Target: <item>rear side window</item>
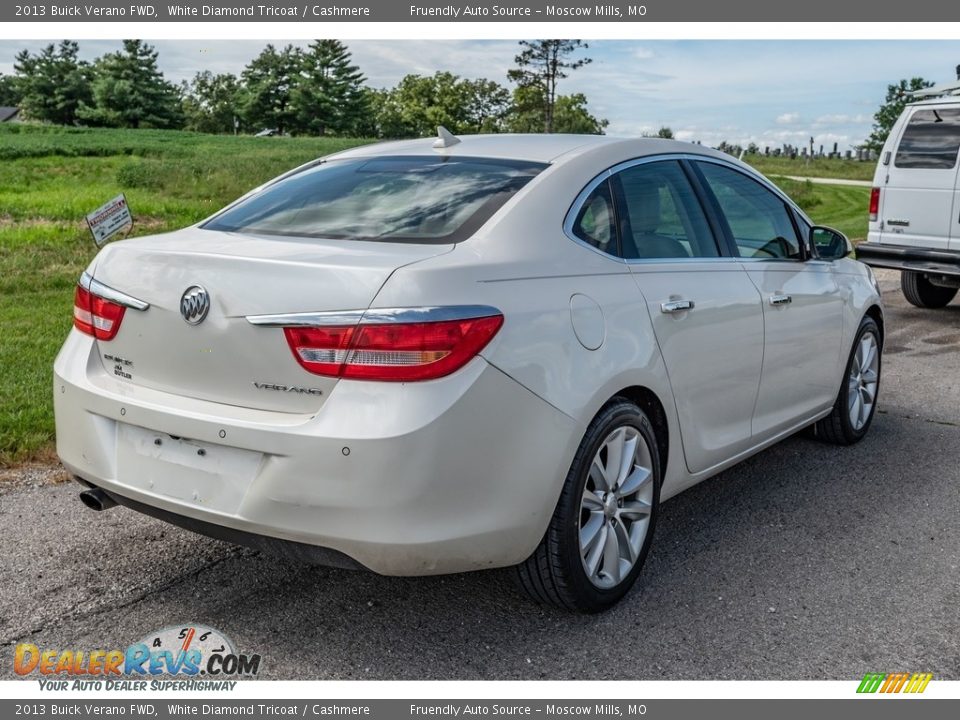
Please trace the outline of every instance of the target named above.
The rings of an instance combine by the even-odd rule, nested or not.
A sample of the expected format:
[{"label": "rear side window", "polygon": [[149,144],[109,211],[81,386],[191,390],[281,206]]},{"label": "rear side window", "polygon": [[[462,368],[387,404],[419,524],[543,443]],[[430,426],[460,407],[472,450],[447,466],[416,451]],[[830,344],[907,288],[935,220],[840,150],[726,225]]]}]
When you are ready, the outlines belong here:
[{"label": "rear side window", "polygon": [[609,181],[604,181],[597,186],[586,199],[578,212],[572,229],[575,236],[584,242],[603,252],[613,255],[618,255],[616,224],[616,219]]},{"label": "rear side window", "polygon": [[960,146],[960,109],[925,109],[914,111],[900,141],[894,163],[897,168],[928,169],[951,169],[955,167]]},{"label": "rear side window", "polygon": [[450,243],[467,239],[514,194],[547,166],[540,163],[480,158],[387,157],[372,159],[332,160],[282,180],[216,216],[204,225],[204,229],[266,235],[422,243]]}]

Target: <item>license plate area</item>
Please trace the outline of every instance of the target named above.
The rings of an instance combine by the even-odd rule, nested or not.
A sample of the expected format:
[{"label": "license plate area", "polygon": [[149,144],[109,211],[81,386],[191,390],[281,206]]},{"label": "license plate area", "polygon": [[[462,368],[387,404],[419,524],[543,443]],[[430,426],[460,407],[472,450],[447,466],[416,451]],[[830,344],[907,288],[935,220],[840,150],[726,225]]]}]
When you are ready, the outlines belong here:
[{"label": "license plate area", "polygon": [[169,498],[188,504],[223,513],[236,514],[260,466],[262,453],[184,438],[179,438],[131,425],[120,423],[118,427],[117,460],[118,477],[126,484],[146,493]]}]

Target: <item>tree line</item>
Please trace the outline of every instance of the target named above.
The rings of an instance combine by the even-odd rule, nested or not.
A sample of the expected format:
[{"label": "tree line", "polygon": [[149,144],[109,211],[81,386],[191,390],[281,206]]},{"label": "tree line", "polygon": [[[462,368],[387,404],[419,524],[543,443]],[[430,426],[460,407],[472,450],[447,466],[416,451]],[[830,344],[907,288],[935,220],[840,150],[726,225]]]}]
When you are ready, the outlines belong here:
[{"label": "tree line", "polygon": [[57,124],[99,127],[183,129],[209,133],[257,132],[265,129],[295,135],[395,138],[432,135],[441,124],[454,133],[551,132],[602,134],[609,123],[591,114],[585,94],[559,94],[559,83],[592,60],[583,54],[589,46],[580,40],[524,40],[507,77],[510,87],[490,79],[468,79],[443,70],[430,75],[408,74],[394,88],[371,88],[344,42],[318,39],[305,48],[268,46],[238,74],[198,71],[191,80],[176,84],[169,82],[158,67],[158,50],[141,40],[123,40],[122,48],[89,62],[79,59],[79,44],[65,39],[33,53],[24,50],[16,55],[13,75],[0,75],[0,105],[18,106],[27,119]]}]

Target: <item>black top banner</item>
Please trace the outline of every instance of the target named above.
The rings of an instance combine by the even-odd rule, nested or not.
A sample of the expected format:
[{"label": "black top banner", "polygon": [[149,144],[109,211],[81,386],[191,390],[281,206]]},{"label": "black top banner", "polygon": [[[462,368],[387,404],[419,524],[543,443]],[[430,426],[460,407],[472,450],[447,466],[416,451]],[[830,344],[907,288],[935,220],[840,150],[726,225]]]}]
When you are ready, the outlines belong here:
[{"label": "black top banner", "polygon": [[192,22],[421,22],[648,22],[740,22],[763,21],[786,22],[941,22],[960,21],[960,4],[933,0],[913,0],[907,3],[890,0],[806,0],[802,2],[778,3],[767,0],[650,0],[636,3],[540,2],[491,2],[487,0],[468,2],[406,2],[402,0],[331,1],[277,0],[250,2],[231,0],[200,2],[193,0],[165,3],[139,3],[121,0],[98,0],[74,2],[59,0],[38,0],[30,3],[4,3],[0,8],[0,22]]}]

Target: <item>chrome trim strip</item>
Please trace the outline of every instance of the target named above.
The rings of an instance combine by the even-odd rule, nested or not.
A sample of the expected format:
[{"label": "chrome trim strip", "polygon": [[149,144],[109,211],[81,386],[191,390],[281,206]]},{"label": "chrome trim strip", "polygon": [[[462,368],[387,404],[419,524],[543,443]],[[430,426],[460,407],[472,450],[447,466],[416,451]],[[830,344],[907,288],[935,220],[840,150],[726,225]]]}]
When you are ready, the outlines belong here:
[{"label": "chrome trim strip", "polygon": [[374,308],[366,310],[353,310],[261,315],[246,316],[246,320],[253,325],[264,327],[308,327],[365,324],[381,324],[448,321],[482,318],[501,314],[500,310],[491,306],[479,305],[464,305],[460,306],[437,306],[386,308]]},{"label": "chrome trim strip", "polygon": [[355,311],[343,311],[260,315],[246,316],[246,320],[252,325],[268,327],[294,327],[327,326],[357,324],[362,319],[364,311],[359,310]]},{"label": "chrome trim strip", "polygon": [[[565,235],[574,242],[612,260],[630,265],[667,260],[673,262],[683,261],[685,258],[621,258],[602,251],[579,238],[573,233],[573,226],[580,209],[589,195],[598,185],[614,175],[626,169],[639,165],[662,161],[677,161],[681,160],[709,162],[737,171],[758,182],[776,195],[793,209],[797,214],[811,225],[815,223],[779,188],[753,168],[736,161],[703,154],[689,153],[671,153],[645,156],[624,161],[605,170],[591,180],[576,197],[566,215],[562,228]],[[725,260],[740,260],[745,258],[721,256],[721,257],[686,258],[697,262],[713,262]]]},{"label": "chrome trim strip", "polygon": [[146,311],[150,306],[150,304],[106,285],[96,280],[86,272],[83,272],[79,280],[79,285],[93,294],[120,305],[140,311]]},{"label": "chrome trim strip", "polygon": [[690,257],[668,258],[637,258],[623,259],[627,265],[654,265],[677,264],[687,264],[708,263],[712,264],[723,263],[729,264],[738,263],[746,258],[727,256],[722,256],[718,257]]}]

